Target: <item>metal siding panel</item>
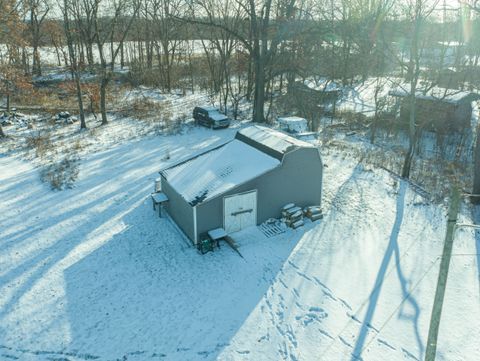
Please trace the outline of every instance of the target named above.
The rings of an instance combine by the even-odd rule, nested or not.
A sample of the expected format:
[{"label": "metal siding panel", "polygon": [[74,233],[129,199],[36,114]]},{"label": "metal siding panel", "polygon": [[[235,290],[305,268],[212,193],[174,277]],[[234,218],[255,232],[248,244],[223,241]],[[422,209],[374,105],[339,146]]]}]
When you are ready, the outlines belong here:
[{"label": "metal siding panel", "polygon": [[172,188],[166,179],[162,175],[162,183],[163,191],[167,196],[170,200],[165,204],[165,208],[171,217],[179,227],[187,236],[194,244],[195,240],[195,236],[193,216],[193,208]]},{"label": "metal siding panel", "polygon": [[218,227],[223,227],[223,197],[257,189],[257,225],[271,218],[279,218],[281,214],[280,208],[288,203],[293,202],[302,207],[309,205],[321,205],[323,167],[318,148],[301,148],[285,155],[282,165],[263,175],[241,185],[227,192],[221,197],[215,198],[197,206],[197,225],[199,234]]}]

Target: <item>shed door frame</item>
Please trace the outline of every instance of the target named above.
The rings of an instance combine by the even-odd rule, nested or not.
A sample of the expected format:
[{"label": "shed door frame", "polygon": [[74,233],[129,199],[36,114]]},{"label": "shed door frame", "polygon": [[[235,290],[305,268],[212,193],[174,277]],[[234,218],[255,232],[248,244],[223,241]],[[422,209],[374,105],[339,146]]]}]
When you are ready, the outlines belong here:
[{"label": "shed door frame", "polygon": [[[255,197],[254,196],[253,215],[254,223],[253,225],[257,226],[257,218],[258,198],[258,194],[257,189],[256,189],[248,191],[234,194],[227,196],[226,195],[223,199],[223,226],[225,230],[227,233],[231,233],[227,230],[227,224],[226,203],[227,199],[235,198],[236,197],[249,194],[254,193]],[[253,224],[244,225],[240,224],[240,228],[239,230],[246,228],[252,225]],[[240,221],[241,223],[241,218]]]}]

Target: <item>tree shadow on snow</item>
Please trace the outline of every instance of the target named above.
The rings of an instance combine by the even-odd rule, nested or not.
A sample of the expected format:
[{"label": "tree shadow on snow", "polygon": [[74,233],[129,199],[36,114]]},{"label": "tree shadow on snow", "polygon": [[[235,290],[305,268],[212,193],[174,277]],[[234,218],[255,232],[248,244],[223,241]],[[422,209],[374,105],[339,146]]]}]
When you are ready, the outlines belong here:
[{"label": "tree shadow on snow", "polygon": [[[421,311],[417,302],[409,292],[408,288],[409,282],[403,273],[400,261],[400,251],[398,243],[398,239],[404,215],[405,207],[405,199],[408,186],[407,182],[401,180],[396,206],[396,214],[394,224],[390,236],[389,242],[380,266],[373,289],[369,297],[368,307],[363,321],[361,326],[357,340],[353,349],[351,361],[355,361],[361,358],[362,351],[366,345],[367,337],[371,326],[383,283],[385,279],[389,264],[394,256],[397,275],[400,281],[403,298],[399,317],[404,319],[411,320],[413,324],[416,342],[419,350],[419,355],[418,359],[421,359],[424,351],[424,347],[418,326],[418,321]],[[413,315],[403,314],[402,310],[406,301],[414,310]]]},{"label": "tree shadow on snow", "polygon": [[[143,283],[144,289],[154,288],[163,292],[156,294],[161,301],[168,293],[164,286],[166,281],[165,274],[174,279],[177,275],[166,272],[163,268],[159,279],[150,279],[149,274],[159,275],[156,270],[157,265],[164,265],[165,269],[179,269],[176,263],[186,261],[181,257],[177,261],[177,254],[184,252],[185,245],[175,236],[175,242],[166,243],[160,231],[166,229],[169,237],[176,232],[165,220],[159,220],[147,198],[160,168],[191,152],[187,143],[178,145],[176,137],[160,142],[156,137],[138,147],[134,143],[93,155],[81,164],[80,178],[73,189],[55,193],[39,181],[38,170],[33,168],[14,174],[0,184],[1,198],[12,203],[12,213],[22,215],[5,219],[0,230],[0,252],[4,255],[17,255],[0,267],[0,291],[2,295],[0,307],[0,346],[5,347],[25,333],[25,339],[7,347],[33,346],[47,339],[47,335],[54,329],[58,330],[65,321],[70,324],[73,333],[72,344],[81,345],[80,349],[88,352],[98,344],[97,339],[103,341],[105,345],[113,344],[106,335],[100,332],[98,338],[95,332],[96,327],[102,328],[102,318],[86,326],[82,320],[94,321],[89,315],[97,310],[94,295],[100,296],[100,308],[103,295],[99,287],[108,280],[108,285],[114,285],[119,289],[136,290],[132,298],[124,299],[125,293],[111,303],[135,315],[137,300],[145,296],[143,289],[132,287],[128,280],[138,280],[137,284],[142,285],[142,280],[147,280],[150,284]],[[204,261],[195,254],[191,265],[184,264],[185,273],[197,270],[192,281],[188,286],[192,288],[196,283],[211,281],[213,274],[218,274],[221,265],[210,261],[207,270],[195,268]],[[113,263],[111,268],[95,265],[85,271],[85,277],[70,271],[102,256],[105,250],[114,252],[105,259]],[[49,281],[57,282],[57,274],[62,275],[65,268],[67,303],[61,294],[51,295]],[[85,310],[84,314],[69,313],[67,318],[61,310],[65,301],[72,310]],[[169,250],[145,254],[145,250],[151,251],[146,241]],[[83,309],[70,294],[76,294],[87,303]],[[48,344],[62,344],[62,340],[52,337],[47,340]],[[222,139],[205,139],[206,145],[219,143]],[[176,303],[167,303],[167,313],[177,308]],[[147,222],[155,222],[145,231],[142,227]],[[113,271],[123,272],[121,278],[115,278]],[[145,327],[153,327],[148,319],[143,319]],[[148,257],[149,264],[137,259],[143,256]],[[93,278],[91,270],[100,272],[97,278]],[[156,334],[166,335],[157,328],[153,328]],[[111,235],[126,228],[124,232],[115,237]],[[42,314],[42,323],[38,322],[37,312]],[[171,154],[173,159],[165,159],[166,152]],[[192,295],[191,303],[196,304],[196,295]],[[64,287],[56,282],[52,287]],[[149,335],[142,327],[139,332]],[[72,273],[76,282],[70,283]],[[119,332],[124,337],[132,334]],[[120,258],[123,264],[115,263]],[[136,317],[126,319],[131,322]],[[88,254],[99,247],[98,251]]]}]

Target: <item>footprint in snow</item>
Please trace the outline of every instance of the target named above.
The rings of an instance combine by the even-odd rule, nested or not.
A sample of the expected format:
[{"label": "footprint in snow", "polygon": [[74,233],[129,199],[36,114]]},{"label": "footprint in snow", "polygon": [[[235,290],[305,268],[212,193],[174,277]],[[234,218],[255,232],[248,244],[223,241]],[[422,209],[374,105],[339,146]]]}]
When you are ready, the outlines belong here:
[{"label": "footprint in snow", "polygon": [[332,336],[327,332],[321,329],[319,329],[320,333],[325,336],[332,340],[334,339],[333,336]]},{"label": "footprint in snow", "polygon": [[146,353],[146,351],[134,351],[132,352],[128,352],[127,355],[132,355],[132,356],[136,355],[140,355]]},{"label": "footprint in snow", "polygon": [[346,307],[350,310],[352,310],[352,307],[344,300],[340,298],[339,297],[340,302]]},{"label": "footprint in snow", "polygon": [[296,264],[289,260],[288,262],[291,266],[297,270],[299,270],[299,268]]},{"label": "footprint in snow", "polygon": [[322,290],[323,294],[328,298],[329,298],[334,301],[338,301],[337,300],[332,294],[325,290]]},{"label": "footprint in snow", "polygon": [[316,277],[314,276],[313,278],[316,283],[320,286],[324,288],[331,293],[332,293],[332,290],[323,283]]},{"label": "footprint in snow", "polygon": [[421,361],[418,358],[408,351],[406,349],[402,348],[402,350],[405,356],[410,358],[414,360]]},{"label": "footprint in snow", "polygon": [[353,348],[353,347],[348,341],[343,338],[344,337],[339,336],[340,341],[347,346],[351,348]]},{"label": "footprint in snow", "polygon": [[261,342],[266,340],[267,342],[270,338],[270,336],[271,335],[268,334],[264,335],[257,340],[257,342]]},{"label": "footprint in snow", "polygon": [[362,323],[355,315],[351,314],[348,312],[346,312],[347,316],[356,322],[360,324]]},{"label": "footprint in snow", "polygon": [[163,358],[167,356],[168,355],[161,353],[154,353],[150,356],[153,357]]},{"label": "footprint in snow", "polygon": [[379,343],[393,350],[396,350],[396,348],[394,347],[386,341],[382,339],[377,339],[378,343]]},{"label": "footprint in snow", "polygon": [[297,339],[293,330],[291,326],[289,326],[287,330],[286,335],[290,342],[293,346],[296,349],[298,345],[297,340]]},{"label": "footprint in snow", "polygon": [[381,332],[371,324],[369,323],[367,323],[367,327],[371,329],[377,333]]},{"label": "footprint in snow", "polygon": [[5,358],[6,359],[18,360],[19,358],[13,355],[7,354],[1,354],[0,356]]},{"label": "footprint in snow", "polygon": [[196,355],[203,356],[204,358],[209,356],[212,352],[213,351],[201,351],[196,353],[198,354]]},{"label": "footprint in snow", "polygon": [[297,274],[302,277],[309,281],[312,281],[312,279],[304,273],[303,273],[299,271],[297,271]]},{"label": "footprint in snow", "polygon": [[246,355],[244,354],[248,354],[251,352],[248,350],[237,350],[235,351],[239,354]]},{"label": "footprint in snow", "polygon": [[286,284],[282,279],[279,279],[280,284],[286,289],[290,288],[286,285]]},{"label": "footprint in snow", "polygon": [[322,308],[316,307],[310,307],[309,312],[301,316],[297,316],[296,319],[302,323],[305,328],[307,326],[314,322],[320,322],[327,317],[328,317],[328,313],[323,310]]}]

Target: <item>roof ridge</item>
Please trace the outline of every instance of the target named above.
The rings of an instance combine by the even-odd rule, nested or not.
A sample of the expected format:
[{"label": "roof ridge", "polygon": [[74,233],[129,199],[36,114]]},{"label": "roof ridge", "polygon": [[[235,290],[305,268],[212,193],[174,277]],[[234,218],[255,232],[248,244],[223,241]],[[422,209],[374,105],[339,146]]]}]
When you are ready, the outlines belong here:
[{"label": "roof ridge", "polygon": [[162,174],[166,171],[183,164],[193,160],[199,157],[223,147],[234,140],[235,139],[232,139],[228,141],[219,145],[206,150],[197,154],[189,156],[189,157],[182,160],[180,160],[160,170],[159,173]]}]

